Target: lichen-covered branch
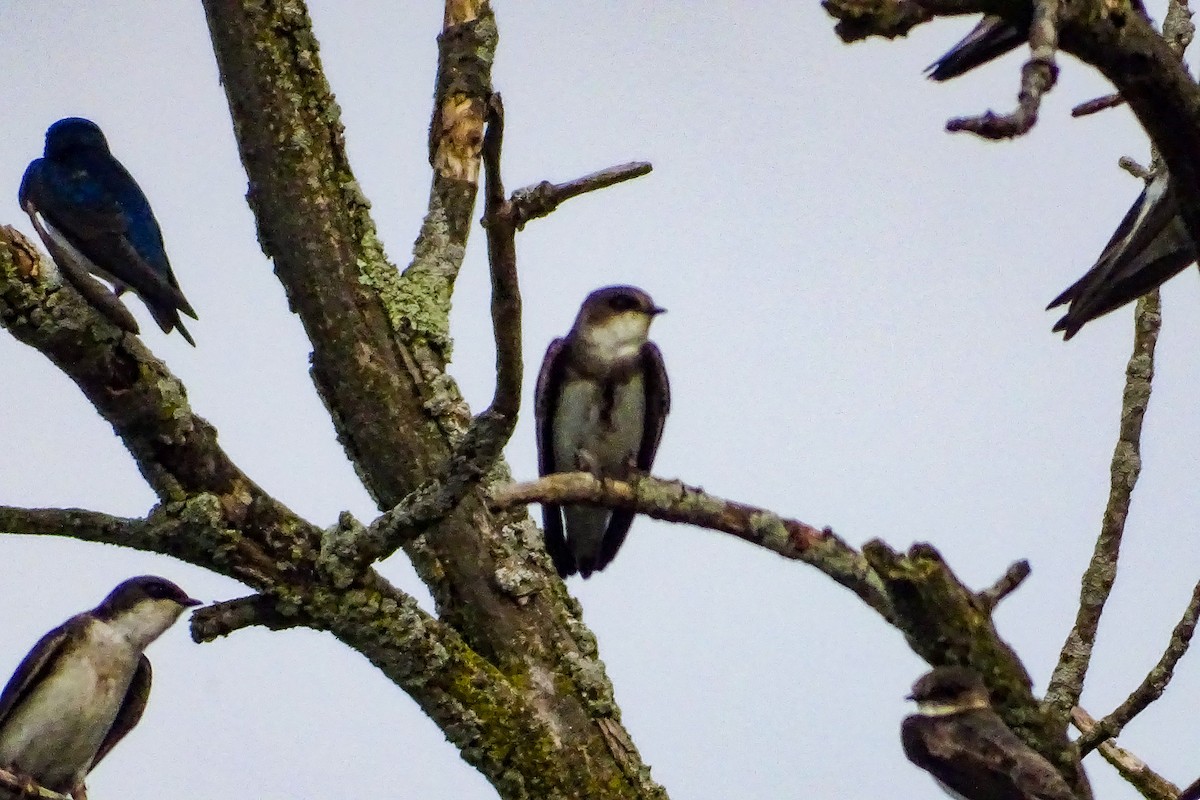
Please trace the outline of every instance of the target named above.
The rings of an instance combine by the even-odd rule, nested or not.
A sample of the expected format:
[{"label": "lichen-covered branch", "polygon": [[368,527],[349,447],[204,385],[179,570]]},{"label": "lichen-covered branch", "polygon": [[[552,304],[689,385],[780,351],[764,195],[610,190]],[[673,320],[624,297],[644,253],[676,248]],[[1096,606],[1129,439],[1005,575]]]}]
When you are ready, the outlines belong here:
[{"label": "lichen-covered branch", "polygon": [[[1110,741],[1104,741],[1099,745],[1098,749],[1104,759],[1115,768],[1117,772],[1147,800],[1175,800],[1179,793],[1178,788],[1149,767],[1144,761],[1132,753]],[[1083,708],[1075,707],[1071,713],[1071,719],[1075,726],[1085,736],[1091,732],[1097,723]]]},{"label": "lichen-covered branch", "polygon": [[1200,614],[1200,583],[1197,583],[1181,618],[1173,630],[1166,649],[1158,661],[1135,690],[1115,709],[1076,741],[1081,755],[1085,755],[1102,741],[1118,736],[1126,724],[1162,695],[1173,677],[1175,667],[1189,648]]},{"label": "lichen-covered branch", "polygon": [[1089,664],[1101,615],[1116,579],[1120,547],[1131,499],[1141,469],[1140,444],[1142,425],[1150,397],[1154,366],[1154,353],[1161,322],[1158,292],[1154,291],[1138,300],[1135,316],[1135,334],[1133,351],[1127,365],[1118,438],[1110,466],[1110,494],[1093,554],[1081,582],[1080,604],[1074,624],[1065,641],[1046,693],[1045,704],[1065,730],[1072,709],[1077,706]]},{"label": "lichen-covered branch", "polygon": [[265,627],[271,630],[284,630],[305,624],[293,609],[287,609],[292,613],[285,613],[276,601],[267,595],[255,594],[202,607],[192,613],[189,622],[192,639],[197,643],[206,643],[247,627],[256,626]]},{"label": "lichen-covered branch", "polygon": [[1082,799],[1092,797],[1086,775],[1080,767],[1078,753],[1066,737],[1066,732],[1032,695],[1030,678],[1018,656],[994,628],[990,606],[960,582],[933,547],[927,544],[915,544],[903,555],[877,540],[866,543],[862,553],[884,584],[894,608],[898,627],[905,634],[911,648],[931,665],[964,665],[979,671],[987,683],[993,706],[1011,729],[1058,768]]},{"label": "lichen-covered branch", "polygon": [[655,518],[724,532],[772,551],[786,558],[803,561],[817,568],[854,593],[886,619],[892,619],[890,603],[877,578],[862,556],[829,529],[819,529],[802,522],[782,518],[767,510],[713,496],[699,488],[646,476],[640,476],[628,482],[607,479],[599,480],[586,472],[552,474],[532,482],[493,487],[489,501],[495,509],[504,509],[535,502],[593,505],[627,509]]}]

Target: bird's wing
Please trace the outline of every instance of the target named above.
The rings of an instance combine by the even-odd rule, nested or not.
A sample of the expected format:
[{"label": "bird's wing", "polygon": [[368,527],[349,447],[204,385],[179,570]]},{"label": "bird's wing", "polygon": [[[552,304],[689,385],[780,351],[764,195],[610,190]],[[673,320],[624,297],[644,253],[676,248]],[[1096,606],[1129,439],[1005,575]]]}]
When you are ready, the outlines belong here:
[{"label": "bird's wing", "polygon": [[[553,422],[564,380],[566,338],[557,338],[550,345],[545,355],[538,377],[535,390],[535,412],[539,475],[545,476],[561,470],[554,460]],[[545,546],[560,576],[565,577],[577,571],[574,557],[567,545],[564,533],[561,509],[557,505],[543,504],[543,522]]]},{"label": "bird's wing", "polygon": [[[164,254],[152,264],[133,240],[129,215],[116,194],[108,190],[105,182],[89,171],[73,170],[40,158],[29,166],[22,182],[19,198],[27,212],[40,214],[67,242],[111,278],[136,291],[149,305],[176,308],[195,318],[195,313],[175,282]],[[147,234],[157,237],[161,252],[161,237],[144,198],[139,199],[137,212],[148,219],[154,230]],[[140,191],[121,167],[124,180],[131,183],[131,191]]]},{"label": "bird's wing", "polygon": [[[909,717],[902,724],[902,744],[909,760],[925,769],[952,791],[971,800],[1078,800],[1064,779],[1050,763],[1026,745],[990,711],[985,713],[995,720],[985,726],[972,726],[969,720],[958,715],[954,731],[949,725],[929,724],[929,718]],[[980,775],[988,775],[991,780],[979,781]]]},{"label": "bird's wing", "polygon": [[1081,278],[1052,301],[1048,309],[1070,302],[1069,311],[1055,324],[1054,331],[1064,331],[1068,340],[1082,325],[1139,297],[1180,272],[1196,258],[1195,248],[1178,213],[1178,207],[1167,173],[1161,171],[1143,191],[1124,217],[1093,267]]},{"label": "bird's wing", "polygon": [[996,16],[987,15],[961,40],[942,56],[927,68],[928,78],[937,81],[943,81],[957,77],[1014,49],[1028,39],[1028,22],[1023,28]]},{"label": "bird's wing", "polygon": [[1,728],[13,712],[35,687],[61,651],[74,628],[80,624],[77,617],[73,618],[53,629],[40,639],[20,663],[0,695],[0,726]]},{"label": "bird's wing", "polygon": [[121,706],[113,723],[101,744],[89,768],[94,768],[139,721],[146,707],[152,680],[152,669],[148,658],[143,654],[140,658],[139,663]]},{"label": "bird's wing", "polygon": [[[652,342],[646,342],[641,351],[641,367],[645,397],[643,431],[636,462],[639,471],[649,474],[662,436],[666,417],[670,408],[670,387],[661,350]],[[623,543],[634,518],[634,512],[623,509],[616,509],[612,513],[594,568],[600,570],[610,563]]]}]

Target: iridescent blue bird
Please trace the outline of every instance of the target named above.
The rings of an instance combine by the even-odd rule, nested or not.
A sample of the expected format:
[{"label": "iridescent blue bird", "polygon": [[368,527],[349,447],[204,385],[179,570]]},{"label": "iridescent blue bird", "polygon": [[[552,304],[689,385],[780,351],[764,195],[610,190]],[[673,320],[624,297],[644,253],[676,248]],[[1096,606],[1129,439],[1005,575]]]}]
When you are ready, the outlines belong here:
[{"label": "iridescent blue bird", "polygon": [[[130,174],[111,153],[102,130],[90,120],[72,117],[56,121],[46,132],[44,157],[34,160],[25,171],[18,198],[66,279],[118,326],[136,333],[137,324],[116,297],[128,289],[139,295],[164,333],[176,328],[191,345],[195,342],[180,321],[180,311],[195,319],[196,314],[180,290],[166,254],[161,231],[145,195]],[[92,273],[112,284],[111,293],[90,277]]]}]

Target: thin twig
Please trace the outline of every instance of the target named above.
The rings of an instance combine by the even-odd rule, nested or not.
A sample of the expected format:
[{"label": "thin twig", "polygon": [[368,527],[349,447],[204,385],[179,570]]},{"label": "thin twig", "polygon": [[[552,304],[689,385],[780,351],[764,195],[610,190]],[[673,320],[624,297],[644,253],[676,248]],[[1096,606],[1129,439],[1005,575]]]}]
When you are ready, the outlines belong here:
[{"label": "thin twig", "polygon": [[1115,582],[1121,542],[1132,494],[1140,472],[1140,439],[1143,421],[1150,397],[1154,365],[1154,352],[1161,323],[1158,291],[1153,291],[1138,300],[1135,315],[1135,335],[1133,351],[1127,365],[1118,440],[1115,447],[1110,469],[1110,495],[1091,560],[1083,575],[1079,607],[1074,625],[1066,638],[1044,700],[1045,706],[1066,724],[1067,716],[1078,703],[1089,664],[1101,615]]},{"label": "thin twig", "polygon": [[260,593],[222,602],[200,608],[193,613],[190,620],[190,632],[194,643],[206,643],[249,626],[261,626],[273,630],[283,630],[303,625],[303,621],[297,614],[287,614],[280,610],[278,601]]},{"label": "thin twig", "polygon": [[536,481],[498,486],[490,491],[489,506],[498,510],[531,503],[576,504],[628,509],[647,516],[672,522],[685,523],[727,533],[770,550],[786,558],[803,561],[815,567],[854,593],[889,621],[894,620],[890,602],[878,577],[858,551],[848,545],[829,528],[820,529],[799,521],[782,518],[767,510],[709,495],[699,488],[647,476],[640,476],[628,482],[606,479],[601,481],[586,472],[551,474]]},{"label": "thin twig", "polygon": [[[1176,800],[1179,793],[1177,786],[1164,778],[1148,766],[1144,761],[1134,754],[1110,741],[1100,743],[1098,749],[1102,757],[1115,768],[1120,775],[1144,797],[1150,800]],[[1076,707],[1071,710],[1070,717],[1076,728],[1085,736],[1092,730],[1097,723],[1083,708]]]},{"label": "thin twig", "polygon": [[[1131,157],[1127,156],[1121,156],[1118,161],[1118,166],[1125,171],[1137,179],[1149,182],[1154,176],[1155,170],[1143,166]],[[1159,168],[1163,168],[1160,160],[1160,164]]]},{"label": "thin twig", "polygon": [[1200,609],[1200,582],[1198,582],[1181,618],[1174,629],[1166,649],[1156,665],[1151,669],[1142,682],[1122,703],[1089,731],[1080,737],[1077,743],[1082,757],[1097,746],[1101,741],[1118,736],[1126,724],[1162,695],[1172,678],[1175,666],[1187,651],[1196,627]]},{"label": "thin twig", "polygon": [[1018,588],[1031,573],[1031,567],[1028,560],[1020,560],[1012,564],[995,584],[975,594],[981,605],[991,612],[1001,601]]},{"label": "thin twig", "polygon": [[1123,105],[1125,101],[1122,95],[1118,93],[1112,93],[1079,104],[1072,109],[1071,115],[1076,118],[1098,113],[1098,112]]},{"label": "thin twig", "polygon": [[950,132],[967,131],[989,139],[1001,139],[1019,136],[1029,131],[1036,123],[1042,97],[1055,85],[1058,70],[1055,58],[1058,47],[1058,30],[1059,0],[1035,0],[1029,38],[1031,53],[1029,60],[1023,65],[1017,110],[1005,115],[998,115],[990,111],[976,117],[950,119],[946,127]]}]

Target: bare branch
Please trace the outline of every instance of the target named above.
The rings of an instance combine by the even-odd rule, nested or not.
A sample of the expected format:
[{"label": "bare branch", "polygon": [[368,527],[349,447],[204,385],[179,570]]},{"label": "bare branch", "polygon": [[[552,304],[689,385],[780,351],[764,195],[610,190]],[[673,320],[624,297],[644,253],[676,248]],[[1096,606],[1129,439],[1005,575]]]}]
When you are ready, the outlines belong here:
[{"label": "bare branch", "polygon": [[1132,158],[1128,156],[1122,156],[1118,161],[1118,166],[1134,177],[1147,182],[1153,178],[1154,172],[1151,168],[1144,167]]},{"label": "bare branch", "polygon": [[1033,16],[1029,31],[1030,59],[1023,65],[1017,110],[1002,117],[990,111],[978,117],[952,119],[946,126],[950,132],[967,131],[989,139],[1001,139],[1019,136],[1029,131],[1036,123],[1043,95],[1053,87],[1057,78],[1058,70],[1055,58],[1058,48],[1058,30],[1059,0],[1033,0]]},{"label": "bare branch", "polygon": [[1135,335],[1133,351],[1127,365],[1119,433],[1110,468],[1110,493],[1092,558],[1082,578],[1080,604],[1075,623],[1063,645],[1058,663],[1051,678],[1044,702],[1054,715],[1065,722],[1079,700],[1103,610],[1115,582],[1121,542],[1132,494],[1141,469],[1140,440],[1143,421],[1150,397],[1154,366],[1154,352],[1161,323],[1158,291],[1153,291],[1138,300],[1135,316]]},{"label": "bare branch", "polygon": [[1161,696],[1172,679],[1175,666],[1188,650],[1200,613],[1200,582],[1198,582],[1180,620],[1175,626],[1166,649],[1156,664],[1129,697],[1089,731],[1081,736],[1077,742],[1081,755],[1085,755],[1102,741],[1118,736],[1125,725]]},{"label": "bare branch", "polygon": [[[1134,754],[1110,741],[1104,741],[1097,747],[1103,758],[1114,767],[1120,775],[1148,800],[1175,800],[1179,793],[1178,788],[1153,770]],[[1086,737],[1097,723],[1086,711],[1079,707],[1074,707],[1071,712],[1071,720],[1077,729]]]},{"label": "bare branch", "polygon": [[1082,117],[1125,104],[1124,98],[1118,93],[1111,93],[1079,104],[1072,109],[1071,114],[1074,117]]},{"label": "bare branch", "polygon": [[1031,573],[1031,566],[1027,560],[1020,560],[1012,564],[995,584],[977,593],[977,598],[980,604],[990,612],[1005,598],[1019,587]]},{"label": "bare branch", "polygon": [[282,630],[303,625],[303,621],[292,608],[290,614],[280,610],[279,602],[260,593],[222,602],[199,608],[190,617],[190,630],[193,641],[197,643],[206,643],[249,626],[261,626],[273,630]]},{"label": "bare branch", "polygon": [[500,509],[536,502],[583,504],[629,509],[654,518],[689,524],[730,534],[783,556],[811,564],[857,595],[886,619],[892,619],[890,604],[876,577],[861,555],[827,528],[819,529],[796,520],[784,519],[766,510],[709,495],[699,488],[646,476],[627,482],[606,479],[601,481],[586,472],[552,474],[533,482],[513,484],[494,488],[489,499],[493,508]]}]

